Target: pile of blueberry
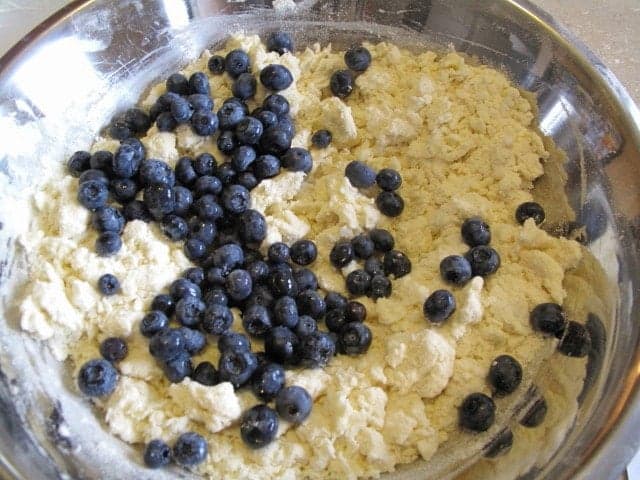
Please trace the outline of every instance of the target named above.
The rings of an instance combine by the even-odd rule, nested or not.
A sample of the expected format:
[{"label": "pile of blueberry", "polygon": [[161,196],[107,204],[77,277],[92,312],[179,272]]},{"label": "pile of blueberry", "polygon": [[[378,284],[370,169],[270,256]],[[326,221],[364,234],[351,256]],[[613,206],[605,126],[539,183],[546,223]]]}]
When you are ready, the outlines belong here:
[{"label": "pile of blueberry", "polygon": [[382,297],[390,297],[392,290],[392,285],[389,276],[393,275],[397,279],[411,272],[411,263],[408,257],[403,252],[393,249],[395,245],[395,240],[389,231],[382,229],[372,229],[371,231],[359,234],[351,239],[343,239],[336,242],[330,253],[330,261],[335,268],[343,268],[356,259],[364,262],[363,268],[355,269],[346,276],[346,287],[350,294],[357,297],[365,295],[375,300]]},{"label": "pile of blueberry", "polygon": [[371,167],[360,161],[352,161],[345,167],[345,175],[353,186],[360,189],[365,189],[373,187],[376,183],[381,190],[376,197],[376,205],[380,212],[389,217],[395,217],[400,215],[404,209],[404,201],[400,195],[396,192],[402,184],[402,177],[396,170],[389,168],[381,169],[377,174]]},{"label": "pile of blueberry", "polygon": [[365,47],[359,46],[354,46],[345,52],[344,59],[346,65],[348,69],[339,70],[333,73],[330,80],[330,89],[333,94],[340,98],[346,98],[351,94],[354,88],[355,79],[355,75],[359,74],[367,70],[371,62],[371,54]]}]

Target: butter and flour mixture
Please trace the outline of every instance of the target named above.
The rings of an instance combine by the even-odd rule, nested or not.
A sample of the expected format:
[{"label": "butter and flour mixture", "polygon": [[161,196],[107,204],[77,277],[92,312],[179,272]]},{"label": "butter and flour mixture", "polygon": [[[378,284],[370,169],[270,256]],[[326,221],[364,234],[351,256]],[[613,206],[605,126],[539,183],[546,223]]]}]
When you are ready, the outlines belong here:
[{"label": "butter and flour mixture", "polygon": [[[339,272],[328,260],[334,242],[376,227],[388,229],[412,262],[412,273],[393,282],[392,296],[374,301],[362,297],[373,339],[369,352],[359,357],[336,356],[325,369],[287,370],[287,385],[302,385],[314,399],[311,417],[296,428],[281,421],[277,440],[261,450],[250,450],[242,442],[237,424],[242,412],[260,402],[248,391],[235,391],[229,382],[208,387],[187,379],[171,385],[148,352],[148,343],[137,328],[152,299],[192,264],[183,253],[182,242],[169,243],[156,224],[133,220],[124,227],[122,251],[105,259],[94,254],[95,233],[87,228],[90,214],[76,202],[76,180],[62,171],[35,196],[31,233],[20,240],[27,251],[31,282],[21,308],[21,328],[48,343],[58,360],[70,359],[76,370],[88,359],[99,357],[99,342],[113,335],[127,338],[130,354],[117,366],[121,376],[114,394],[96,402],[107,429],[127,443],[142,444],[159,437],[170,443],[186,430],[201,433],[210,445],[207,459],[196,471],[212,478],[272,479],[373,477],[419,459],[430,461],[447,442],[463,442],[471,434],[458,427],[458,407],[469,392],[491,393],[485,377],[493,358],[505,353],[518,358],[529,381],[555,352],[557,342],[531,330],[528,313],[540,302],[565,303],[567,272],[578,266],[584,256],[577,242],[550,236],[530,219],[520,226],[513,217],[517,206],[532,199],[531,190],[549,155],[537,130],[531,105],[503,74],[484,66],[472,66],[456,53],[412,53],[387,43],[371,45],[372,65],[356,79],[355,91],[344,100],[331,95],[328,86],[332,72],[344,68],[343,53],[316,44],[296,54],[267,52],[258,36],[231,37],[222,53],[240,47],[249,54],[254,72],[269,64],[284,64],[294,76],[293,85],[281,92],[289,101],[297,132],[292,145],[310,149],[314,163],[311,173],[286,172],[260,183],[251,193],[253,207],[265,216],[269,230],[262,249],[277,241],[314,240],[319,254],[312,267],[323,290],[345,292],[345,276],[355,267],[349,264]],[[463,220],[480,215],[492,228],[492,246],[501,254],[501,269],[487,278],[477,277],[455,292],[458,308],[446,323],[437,327],[424,319],[422,303],[435,290],[447,287],[438,270],[442,258],[467,251],[459,233]],[[370,193],[354,188],[344,174],[346,164],[357,159],[376,169],[396,168],[403,177],[404,212],[393,219],[380,214]],[[224,159],[210,138],[195,135],[186,125],[171,132],[160,132],[154,125],[142,139],[148,158],[158,158],[174,166],[179,157],[207,152]],[[231,79],[226,75],[208,75],[216,106],[231,95]],[[109,271],[121,280],[121,293],[105,298],[95,288],[98,278]],[[320,128],[330,130],[334,139],[326,150],[311,147],[311,135]],[[563,362],[575,375],[570,390],[578,389],[584,374],[584,360],[567,358]],[[204,72],[211,53],[206,53],[182,73]],[[496,399],[499,420],[504,420],[515,399]],[[148,109],[163,91],[164,84],[153,87],[141,105]],[[119,143],[100,137],[91,150],[114,150]],[[208,349],[194,360],[217,362],[217,349]],[[260,84],[251,110],[268,94]],[[575,408],[575,399],[567,399],[567,409]],[[238,314],[233,329],[242,329]]]}]

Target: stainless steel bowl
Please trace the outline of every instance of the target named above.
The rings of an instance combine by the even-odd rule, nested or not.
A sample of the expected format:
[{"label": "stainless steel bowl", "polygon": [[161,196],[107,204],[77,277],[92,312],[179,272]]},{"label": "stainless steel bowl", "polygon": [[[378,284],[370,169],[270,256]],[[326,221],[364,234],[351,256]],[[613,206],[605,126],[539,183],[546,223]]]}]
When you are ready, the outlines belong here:
[{"label": "stainless steel bowl", "polygon": [[[0,156],[0,189],[22,202],[24,189],[46,173],[47,166],[88,145],[96,131],[118,110],[136,100],[151,81],[158,79],[197,56],[204,48],[219,43],[232,31],[263,32],[284,26],[295,34],[298,46],[313,41],[345,45],[357,40],[390,40],[415,49],[452,47],[508,73],[515,83],[535,94],[539,107],[539,127],[569,154],[567,196],[587,234],[586,243],[620,289],[614,316],[601,319],[606,347],[600,368],[592,371],[573,430],[549,463],[530,473],[527,478],[617,478],[639,446],[640,408],[640,317],[638,313],[640,201],[640,113],[622,86],[600,61],[549,16],[525,1],[403,0],[392,2],[377,0],[303,0],[291,10],[284,1],[274,10],[269,0],[201,0],[77,0],[46,21],[0,59],[0,122],[3,134]],[[51,385],[67,385],[70,378],[58,375],[46,349],[19,332],[12,300],[4,295],[0,342],[0,474],[7,478],[144,478],[150,474],[136,467],[133,450],[118,442],[108,442],[108,433],[93,443],[84,437],[86,430],[100,431],[98,420],[80,413],[87,409],[80,400],[51,398]],[[3,249],[0,274],[3,290],[20,279],[14,223],[20,220],[8,216],[9,204],[0,209]],[[434,471],[418,464],[400,473],[397,478],[451,477],[465,465],[456,463]],[[116,472],[108,470],[109,455],[122,455],[127,465]],[[480,454],[479,447],[470,446],[469,462]]]}]

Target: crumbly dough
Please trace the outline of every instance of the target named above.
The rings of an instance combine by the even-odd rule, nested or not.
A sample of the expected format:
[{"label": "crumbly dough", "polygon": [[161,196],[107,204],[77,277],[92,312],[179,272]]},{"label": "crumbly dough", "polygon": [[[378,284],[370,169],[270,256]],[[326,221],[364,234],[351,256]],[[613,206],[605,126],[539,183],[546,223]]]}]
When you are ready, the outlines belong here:
[{"label": "crumbly dough", "polygon": [[[29,256],[31,283],[21,307],[22,328],[48,343],[58,359],[71,358],[76,369],[85,361],[98,355],[99,342],[110,335],[128,335],[130,354],[119,366],[121,377],[115,392],[99,404],[108,429],[127,442],[142,443],[158,437],[170,442],[188,429],[202,433],[209,441],[209,458],[196,470],[213,478],[273,479],[374,477],[403,463],[431,459],[440,447],[470,436],[457,427],[457,408],[464,396],[475,391],[489,393],[485,378],[492,359],[503,352],[516,356],[524,367],[526,379],[534,376],[544,360],[554,354],[555,341],[534,333],[528,323],[529,312],[537,303],[565,301],[564,274],[579,264],[582,254],[577,242],[552,237],[528,220],[523,227],[513,220],[517,205],[532,198],[530,190],[549,154],[535,128],[532,106],[504,75],[488,67],[469,65],[459,54],[412,53],[387,43],[368,45],[373,58],[370,68],[357,78],[355,92],[344,101],[330,95],[327,87],[331,72],[344,67],[342,54],[316,44],[294,55],[267,53],[258,36],[235,36],[222,52],[241,47],[249,54],[255,73],[270,62],[287,65],[296,80],[283,94],[289,99],[297,130],[294,145],[310,147],[315,162],[311,174],[285,173],[258,186],[252,193],[253,206],[265,214],[270,230],[263,247],[274,241],[310,238],[318,244],[319,254],[313,267],[323,288],[344,291],[344,273],[331,267],[327,256],[335,241],[378,225],[393,232],[397,248],[407,253],[413,263],[412,273],[393,282],[393,293],[387,300],[358,299],[366,305],[374,342],[367,354],[359,357],[337,356],[325,370],[287,371],[287,383],[304,386],[315,399],[311,417],[296,429],[282,421],[278,440],[257,452],[242,445],[237,422],[243,410],[259,402],[247,391],[234,392],[229,383],[208,388],[185,379],[180,385],[170,385],[147,351],[147,341],[138,332],[138,324],[153,297],[190,266],[179,243],[170,243],[153,223],[129,222],[124,230],[122,251],[113,258],[101,259],[92,252],[95,235],[88,227],[88,214],[75,201],[76,180],[62,173],[35,197],[32,232],[21,240]],[[459,306],[452,318],[442,327],[431,326],[423,317],[422,304],[431,291],[446,287],[439,275],[440,259],[467,250],[460,237],[460,225],[467,217],[480,215],[492,226],[492,245],[501,255],[502,265],[495,275],[453,290]],[[405,179],[400,191],[407,205],[400,218],[381,217],[374,203],[374,192],[358,191],[344,177],[344,165],[357,158],[376,168],[397,168]],[[194,155],[208,150],[223,159],[210,139],[198,137],[183,125],[174,133],[161,133],[154,126],[143,139],[148,155],[174,164],[181,155]],[[110,271],[122,280],[122,293],[109,297],[101,297],[94,287],[99,276]],[[231,95],[229,77],[209,76],[216,106]],[[311,149],[310,134],[323,127],[333,132],[333,142],[326,150]],[[207,52],[183,72],[206,71]],[[153,87],[142,104],[149,107],[163,90],[163,84]],[[215,348],[209,348],[197,360],[217,361]],[[114,148],[114,142],[100,138],[91,149]],[[506,411],[514,399],[499,399],[497,409]],[[260,84],[252,109],[267,94]],[[572,360],[576,372],[584,372],[584,361]],[[237,311],[234,329],[241,329]]]}]

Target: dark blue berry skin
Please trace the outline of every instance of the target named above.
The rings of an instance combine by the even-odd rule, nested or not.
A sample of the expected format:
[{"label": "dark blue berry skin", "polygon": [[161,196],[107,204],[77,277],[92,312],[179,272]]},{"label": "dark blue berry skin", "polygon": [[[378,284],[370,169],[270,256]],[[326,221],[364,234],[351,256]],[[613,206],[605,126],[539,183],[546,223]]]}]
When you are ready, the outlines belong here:
[{"label": "dark blue berry skin", "polygon": [[262,448],[273,441],[276,437],[279,424],[278,417],[276,411],[265,405],[260,404],[253,407],[246,411],[242,417],[240,430],[242,439],[247,446],[254,449]]},{"label": "dark blue berry skin", "polygon": [[88,169],[81,174],[78,181],[79,185],[81,185],[89,181],[97,181],[106,185],[110,184],[109,183],[109,179],[105,173],[101,170],[95,169]]},{"label": "dark blue berry skin", "polygon": [[146,151],[144,146],[140,140],[134,137],[132,137],[121,141],[120,143],[123,147],[125,145],[134,148],[135,159],[139,164],[145,159]]},{"label": "dark blue berry skin", "polygon": [[217,146],[220,151],[225,154],[229,154],[233,152],[236,148],[237,144],[234,131],[230,130],[225,131],[221,132],[217,140]]},{"label": "dark blue berry skin", "polygon": [[96,253],[100,256],[104,257],[111,256],[115,254],[121,249],[122,245],[122,241],[119,235],[115,232],[102,232],[98,237],[95,243],[95,247]]},{"label": "dark blue berry skin", "polygon": [[278,156],[283,154],[291,148],[292,136],[286,131],[281,128],[278,125],[264,130],[263,134],[260,140],[260,147],[263,153],[268,154],[276,155]]},{"label": "dark blue berry skin", "polygon": [[124,144],[120,145],[113,156],[112,165],[112,171],[115,176],[122,178],[130,178],[137,174],[141,161],[133,147],[129,145]]},{"label": "dark blue berry skin", "polygon": [[545,213],[543,207],[539,204],[535,202],[523,202],[516,210],[515,217],[518,223],[523,224],[529,218],[533,218],[535,223],[538,225],[544,221],[545,217]]},{"label": "dark blue berry skin", "polygon": [[235,128],[236,126],[246,115],[243,108],[239,103],[234,102],[230,102],[222,105],[218,111],[217,114],[219,121],[219,128],[222,130],[227,130]]},{"label": "dark blue berry skin", "polygon": [[165,112],[166,111],[165,107],[161,101],[157,100],[156,100],[149,110],[149,117],[152,123],[156,121],[160,114]]},{"label": "dark blue berry skin", "polygon": [[298,309],[300,315],[307,315],[317,320],[323,317],[326,311],[326,305],[322,296],[315,290],[308,289],[300,292],[296,298]]},{"label": "dark blue berry skin", "polygon": [[179,73],[174,73],[167,78],[165,86],[167,91],[181,95],[189,94],[189,83],[186,77]]},{"label": "dark blue berry skin", "polygon": [[221,354],[218,367],[219,377],[221,381],[228,381],[232,383],[235,388],[239,388],[248,382],[257,368],[257,358],[253,352],[241,350],[226,350]]},{"label": "dark blue berry skin", "polygon": [[110,151],[102,150],[93,153],[90,158],[90,165],[91,169],[95,169],[104,171],[108,176],[111,176],[111,167],[113,160],[113,155]]},{"label": "dark blue berry skin", "polygon": [[470,264],[465,257],[457,255],[451,255],[444,258],[440,263],[440,273],[443,280],[454,285],[465,285],[472,277],[472,269]]},{"label": "dark blue berry skin", "polygon": [[91,154],[86,151],[76,151],[69,159],[67,162],[67,169],[70,174],[75,177],[79,177],[85,171],[91,168],[90,163]]},{"label": "dark blue berry skin", "polygon": [[175,302],[171,295],[167,294],[159,294],[154,297],[151,304],[151,309],[160,311],[166,315],[170,316],[174,313],[175,309]]},{"label": "dark blue berry skin", "polygon": [[288,115],[284,115],[280,117],[276,126],[281,130],[285,130],[292,139],[295,136],[296,132],[295,126],[292,118]]},{"label": "dark blue berry skin", "polygon": [[362,259],[367,259],[373,255],[375,249],[375,245],[369,235],[365,233],[363,233],[354,237],[351,242],[353,246],[353,250],[356,257]]},{"label": "dark blue berry skin", "polygon": [[287,365],[291,364],[295,364],[299,361],[297,357],[298,351],[298,337],[289,329],[283,326],[277,326],[265,332],[264,336],[265,340],[264,346],[267,357],[271,360],[278,363]]},{"label": "dark blue berry skin", "polygon": [[244,309],[242,316],[242,320],[243,328],[251,335],[257,337],[264,337],[270,330],[272,326],[271,316],[268,309],[261,305],[255,304]]},{"label": "dark blue berry skin", "polygon": [[402,197],[395,192],[383,191],[376,196],[375,203],[382,214],[389,217],[396,217],[400,215],[404,209],[404,201]]},{"label": "dark blue berry skin", "polygon": [[231,163],[233,167],[236,172],[242,172],[247,170],[256,159],[256,153],[254,149],[250,146],[246,145],[242,145],[234,151],[232,156]]},{"label": "dark blue berry skin", "polygon": [[158,160],[151,159],[142,161],[139,172],[139,179],[143,187],[160,184],[172,187],[175,185],[175,174],[169,165],[165,162]]},{"label": "dark blue berry skin", "polygon": [[233,316],[229,308],[225,305],[213,303],[215,304],[208,304],[204,312],[202,320],[202,329],[209,334],[220,335],[228,331],[233,322]]},{"label": "dark blue berry skin", "polygon": [[384,268],[382,262],[378,259],[372,256],[368,258],[365,262],[364,267],[365,271],[371,275],[372,277],[380,275],[384,276]]},{"label": "dark blue berry skin", "polygon": [[546,401],[544,397],[539,397],[534,403],[529,410],[520,421],[520,424],[528,428],[533,428],[539,426],[543,421],[546,415],[548,409]]},{"label": "dark blue berry skin", "polygon": [[121,233],[125,224],[125,218],[119,210],[113,207],[106,206],[98,209],[93,213],[91,218],[92,226],[96,231],[101,232],[110,231],[118,233]]},{"label": "dark blue berry skin", "polygon": [[365,71],[369,66],[371,62],[371,55],[369,51],[365,47],[359,46],[355,46],[346,51],[344,57],[344,61],[348,68],[354,71],[361,72]]},{"label": "dark blue berry skin", "polygon": [[199,239],[194,238],[190,238],[185,242],[184,246],[184,250],[185,256],[189,259],[193,261],[197,261],[204,258],[207,252],[207,245]]},{"label": "dark blue berry skin", "polygon": [[220,286],[216,288],[212,288],[207,291],[204,296],[204,301],[207,306],[215,304],[226,306],[229,304],[228,297],[225,292]]},{"label": "dark blue berry skin", "polygon": [[490,226],[481,219],[476,217],[477,218],[471,218],[464,221],[461,228],[461,233],[463,240],[468,246],[473,247],[490,244],[491,238]]},{"label": "dark blue berry skin", "polygon": [[392,291],[392,287],[391,282],[387,277],[382,274],[375,274],[377,275],[372,275],[370,289],[367,295],[371,298],[375,300],[379,298],[385,298],[390,296]]},{"label": "dark blue berry skin", "polygon": [[396,250],[390,250],[383,256],[383,266],[386,275],[394,275],[394,279],[400,278],[410,273],[412,267],[411,262],[403,252]]},{"label": "dark blue berry skin", "polygon": [[185,344],[184,337],[178,329],[171,328],[169,329],[161,330],[152,337],[149,343],[149,351],[153,357],[161,361],[168,361],[185,352]]},{"label": "dark blue berry skin", "polygon": [[332,309],[327,311],[325,317],[325,324],[328,330],[332,332],[339,333],[344,325],[348,324],[345,314],[345,309]]},{"label": "dark blue berry skin", "polygon": [[170,293],[172,297],[176,302],[179,300],[188,296],[199,298],[201,297],[201,290],[199,286],[192,282],[188,280],[183,278],[179,278],[173,282],[170,286]]},{"label": "dark blue berry skin", "polygon": [[156,220],[161,220],[164,216],[173,212],[175,208],[175,201],[173,189],[167,185],[157,184],[146,187],[143,192],[143,201],[151,214]]},{"label": "dark blue berry skin", "polygon": [[295,328],[299,320],[298,306],[294,298],[288,296],[284,296],[277,299],[273,307],[273,325],[284,326],[290,328]]},{"label": "dark blue berry skin", "polygon": [[288,262],[290,259],[290,249],[288,245],[283,242],[275,242],[269,246],[267,253],[268,259],[272,262]]},{"label": "dark blue berry skin", "polygon": [[364,270],[360,269],[356,269],[348,274],[346,278],[346,286],[348,291],[353,295],[359,296],[360,295],[365,295],[369,290],[371,283],[371,276]]},{"label": "dark blue berry skin", "polygon": [[217,347],[221,353],[232,350],[235,351],[251,351],[251,343],[249,339],[246,335],[240,333],[232,332],[227,332],[219,336]]},{"label": "dark blue berry skin", "polygon": [[178,330],[182,335],[184,339],[184,343],[186,351],[190,355],[195,355],[201,352],[205,348],[206,344],[206,338],[204,334],[198,330],[197,330],[183,326],[178,328]]},{"label": "dark blue berry skin", "polygon": [[268,280],[269,287],[274,296],[278,297],[283,296],[296,296],[298,292],[298,287],[292,272],[281,269],[277,269],[274,271],[272,270]]},{"label": "dark blue berry skin", "polygon": [[423,311],[425,318],[434,323],[438,324],[443,322],[449,318],[452,315],[456,308],[456,303],[455,298],[452,293],[447,290],[436,290],[426,299],[423,305]]},{"label": "dark blue berry skin", "polygon": [[110,183],[110,190],[113,197],[118,203],[124,204],[132,200],[136,197],[139,188],[135,180],[131,179],[124,179],[119,178],[113,179]]},{"label": "dark blue berry skin", "polygon": [[272,32],[267,38],[266,45],[267,51],[271,52],[273,51],[277,52],[281,55],[287,52],[294,52],[294,44],[293,40],[291,36],[288,32],[278,31],[276,32]]},{"label": "dark blue berry skin", "polygon": [[216,197],[210,194],[206,194],[194,202],[194,210],[198,217],[202,220],[214,222],[222,217],[224,213],[222,208],[216,201]]},{"label": "dark blue berry skin", "polygon": [[103,358],[108,361],[113,363],[122,360],[127,356],[128,352],[128,348],[126,343],[124,339],[117,337],[110,337],[101,342],[100,347],[100,352]]},{"label": "dark blue berry skin", "polygon": [[215,55],[210,57],[208,61],[208,68],[211,73],[217,75],[224,73],[225,69],[225,58],[219,55]]},{"label": "dark blue berry skin", "polygon": [[206,440],[198,434],[193,432],[188,432],[181,435],[176,442],[173,449],[173,457],[176,462],[177,463],[184,466],[193,466],[202,463],[206,458],[208,454],[208,446]]},{"label": "dark blue berry skin", "polygon": [[196,217],[194,217],[188,222],[189,229],[188,238],[195,238],[200,240],[206,245],[212,244],[215,238],[216,234],[216,228],[213,222]]},{"label": "dark blue berry skin", "polygon": [[225,105],[229,103],[234,103],[240,106],[245,115],[249,115],[249,108],[246,102],[239,98],[234,97],[230,97],[223,101],[223,105]]},{"label": "dark blue berry skin", "polygon": [[268,89],[274,91],[279,91],[284,90],[290,86],[293,82],[293,77],[290,71],[284,66],[276,64],[270,64],[263,68],[260,74],[260,82]]},{"label": "dark blue berry skin", "polygon": [[89,210],[96,210],[105,206],[109,196],[108,188],[106,184],[97,180],[89,180],[79,184],[77,197],[80,204]]},{"label": "dark blue berry skin", "polygon": [[313,165],[313,161],[310,153],[306,149],[298,147],[292,147],[283,154],[281,158],[281,163],[283,167],[290,171],[301,171],[308,174],[312,169]]},{"label": "dark blue berry skin", "polygon": [[154,439],[148,443],[145,449],[143,459],[146,467],[153,469],[157,469],[169,465],[172,458],[170,447],[163,441],[159,439]]},{"label": "dark blue berry skin", "polygon": [[353,74],[348,70],[340,70],[333,73],[330,80],[330,89],[333,94],[334,95],[340,98],[345,98],[349,96],[353,90],[354,86],[354,81]]},{"label": "dark blue berry skin", "polygon": [[218,167],[217,172],[217,177],[219,178],[223,185],[229,185],[234,183],[237,176],[237,173],[230,162],[224,162]]},{"label": "dark blue berry skin", "polygon": [[202,110],[207,111],[211,111],[214,106],[214,101],[209,95],[205,94],[195,93],[197,94],[192,94],[187,97],[189,103],[194,111]]},{"label": "dark blue berry skin", "polygon": [[118,278],[111,274],[104,274],[99,278],[98,283],[98,288],[100,292],[104,295],[109,296],[113,295],[120,290],[120,284]]},{"label": "dark blue berry skin", "polygon": [[213,386],[219,383],[218,373],[214,365],[208,361],[204,361],[196,366],[192,375],[192,379],[197,382],[203,385],[208,386]]},{"label": "dark blue berry skin", "polygon": [[472,393],[465,398],[459,409],[459,422],[460,426],[466,429],[477,432],[482,432],[488,430],[490,426],[494,423],[495,417],[495,404],[491,398],[481,393]]},{"label": "dark blue berry skin", "polygon": [[270,128],[276,126],[278,123],[278,117],[275,113],[268,110],[265,110],[260,107],[258,108],[262,109],[258,112],[252,112],[252,116],[259,120],[262,125],[264,129]]},{"label": "dark blue berry skin", "polygon": [[299,337],[297,338],[302,338],[312,334],[318,329],[316,320],[311,317],[306,315],[299,316],[299,320],[293,331]]},{"label": "dark blue berry skin", "polygon": [[253,244],[260,243],[266,237],[267,231],[267,227],[266,220],[260,212],[250,209],[248,209],[240,215],[238,233],[242,241],[246,244]]},{"label": "dark blue berry skin", "polygon": [[506,429],[499,433],[497,437],[490,441],[486,446],[483,454],[485,458],[494,458],[507,453],[511,448],[513,444],[513,434],[510,428],[506,428]]},{"label": "dark blue berry skin", "polygon": [[207,136],[212,135],[217,131],[219,124],[218,116],[210,110],[200,109],[194,112],[190,119],[191,130],[199,136]]},{"label": "dark blue berry skin", "polygon": [[78,375],[78,386],[82,393],[91,397],[99,397],[109,395],[115,390],[118,378],[117,371],[109,361],[102,359],[94,359],[85,363],[80,369]]},{"label": "dark blue berry skin", "polygon": [[381,189],[387,191],[395,191],[401,186],[402,182],[402,178],[399,173],[395,170],[390,168],[385,168],[380,170],[376,176],[376,182]]},{"label": "dark blue berry skin", "polygon": [[179,383],[187,377],[191,375],[193,369],[190,356],[186,352],[182,352],[177,356],[169,360],[160,362],[163,372],[168,380],[173,383]]},{"label": "dark blue berry skin", "polygon": [[290,106],[288,100],[283,96],[279,94],[271,94],[264,98],[262,106],[264,109],[270,111],[274,113],[279,117],[281,117],[288,114],[290,110]]},{"label": "dark blue berry skin", "polygon": [[521,383],[523,371],[519,362],[514,358],[508,355],[500,355],[493,360],[490,367],[488,377],[489,383],[497,396],[504,396],[514,392]]},{"label": "dark blue berry skin", "polygon": [[499,254],[492,248],[488,246],[481,245],[470,249],[465,255],[465,257],[469,262],[471,266],[473,276],[486,276],[495,273],[500,266],[501,263]]},{"label": "dark blue berry skin", "polygon": [[137,200],[133,200],[126,204],[123,209],[123,213],[127,221],[139,220],[149,223],[152,219],[152,217],[146,206],[142,201]]},{"label": "dark blue berry skin", "polygon": [[190,190],[185,187],[177,186],[173,188],[175,206],[174,204],[174,213],[177,215],[184,216],[188,214],[190,210],[191,206],[193,202],[193,196]]},{"label": "dark blue berry skin", "polygon": [[226,244],[219,247],[212,254],[213,266],[221,268],[228,273],[232,270],[242,265],[244,261],[244,253],[241,247],[237,244],[229,243],[231,244]]},{"label": "dark blue berry skin", "polygon": [[244,187],[240,185],[234,184],[226,187],[223,191],[221,197],[221,202],[224,209],[231,214],[240,214],[246,211],[250,207],[251,203],[250,192]]},{"label": "dark blue berry skin", "polygon": [[366,318],[367,313],[366,308],[361,302],[355,301],[349,301],[345,308],[345,316],[347,323],[352,322],[363,322]]},{"label": "dark blue berry skin", "polygon": [[251,294],[252,288],[252,282],[251,277],[247,271],[242,269],[235,269],[227,277],[225,285],[228,296],[232,299],[238,301],[246,299]]},{"label": "dark blue berry skin", "polygon": [[200,323],[205,309],[205,305],[203,301],[198,298],[190,296],[188,296],[179,300],[176,305],[175,312],[176,319],[181,325],[189,327],[195,327]]},{"label": "dark blue berry skin", "polygon": [[205,274],[202,268],[198,267],[191,267],[184,272],[182,276],[186,279],[199,286],[201,285],[205,278]]},{"label": "dark blue berry skin", "polygon": [[202,72],[194,72],[189,78],[189,88],[191,94],[202,94],[209,95],[210,91],[210,87],[208,78],[206,74]]},{"label": "dark blue berry skin", "polygon": [[280,171],[281,166],[279,158],[273,155],[260,155],[256,160],[253,165],[253,171],[258,179],[262,179],[271,178],[278,175]]},{"label": "dark blue berry skin", "polygon": [[267,363],[264,365],[259,367],[255,372],[251,380],[251,387],[253,392],[257,398],[265,402],[268,402],[272,400],[284,386],[285,382],[285,371],[283,367],[276,363]]},{"label": "dark blue berry skin", "polygon": [[567,320],[564,311],[560,305],[553,303],[544,303],[536,306],[530,314],[530,322],[533,329],[548,335],[552,335],[560,339],[566,330]]},{"label": "dark blue berry skin", "polygon": [[225,284],[227,272],[226,272],[221,268],[216,267],[212,267],[207,270],[207,278],[208,282],[212,285],[216,285],[221,286]]},{"label": "dark blue berry skin", "polygon": [[198,176],[214,176],[216,171],[217,163],[216,159],[211,154],[207,153],[200,153],[195,159],[193,163],[193,167]]},{"label": "dark blue berry skin", "polygon": [[303,291],[308,289],[317,290],[318,288],[318,282],[317,278],[314,273],[310,270],[306,268],[297,268],[293,273],[295,281],[298,287],[299,291]]},{"label": "dark blue berry skin", "polygon": [[169,132],[175,130],[178,124],[174,117],[170,112],[166,111],[167,112],[161,112],[157,117],[155,122],[157,127],[159,131],[164,132]]},{"label": "dark blue berry skin", "polygon": [[349,264],[353,260],[354,256],[353,245],[349,240],[339,240],[332,249],[330,253],[330,260],[333,266],[337,268],[341,268]]},{"label": "dark blue berry skin", "polygon": [[332,139],[332,135],[330,131],[325,129],[322,129],[315,132],[312,136],[311,141],[313,145],[317,148],[323,149],[328,147],[331,143]]},{"label": "dark blue berry skin", "polygon": [[257,119],[248,115],[238,123],[235,128],[235,133],[237,141],[242,144],[249,145],[254,145],[258,143],[263,133],[264,128],[261,122]]},{"label": "dark blue berry skin", "polygon": [[250,73],[241,73],[236,79],[232,85],[232,92],[235,97],[245,100],[251,98],[255,95],[257,86],[257,82],[254,76]]},{"label": "dark blue berry skin", "polygon": [[182,217],[175,215],[166,215],[162,220],[160,227],[161,230],[166,237],[173,241],[178,241],[182,240],[186,238],[188,233],[188,225],[186,221]]},{"label": "dark blue berry skin", "polygon": [[312,241],[308,240],[298,240],[291,245],[290,252],[291,260],[295,263],[302,266],[308,265],[314,262],[317,257],[317,247]]},{"label": "dark blue berry skin", "polygon": [[250,65],[250,60],[247,54],[243,50],[237,49],[228,53],[225,58],[225,69],[228,74],[233,78],[237,78],[241,74],[249,71]]},{"label": "dark blue berry skin", "polygon": [[193,190],[197,198],[206,195],[219,195],[222,190],[222,182],[218,177],[210,175],[202,175],[195,181]]},{"label": "dark blue berry skin", "polygon": [[153,337],[157,333],[167,328],[169,324],[169,320],[166,314],[159,310],[153,310],[145,315],[142,320],[140,324],[140,332],[146,337]]},{"label": "dark blue berry skin", "polygon": [[247,307],[255,304],[262,305],[268,308],[272,307],[274,303],[274,296],[271,292],[270,288],[267,285],[259,284],[253,287],[254,288],[252,293],[245,303]]},{"label": "dark blue berry skin", "polygon": [[557,348],[559,352],[566,356],[579,358],[584,357],[588,354],[591,347],[591,337],[589,331],[582,325],[573,321],[569,321],[566,327],[564,335],[558,344]]},{"label": "dark blue berry skin", "polygon": [[317,331],[312,334],[300,339],[298,346],[301,367],[310,368],[324,368],[335,354],[336,350],[336,346],[334,341],[328,333]]},{"label": "dark blue berry skin", "polygon": [[189,122],[194,112],[193,108],[189,102],[185,98],[181,97],[177,97],[172,100],[171,104],[170,109],[171,114],[177,123],[180,124]]},{"label": "dark blue berry skin", "polygon": [[308,418],[311,412],[313,401],[310,395],[304,388],[297,386],[290,386],[282,389],[276,397],[275,402],[276,409],[281,418],[294,424],[299,424]]},{"label": "dark blue berry skin", "polygon": [[251,277],[254,284],[262,281],[266,279],[269,274],[269,268],[267,264],[263,261],[258,260],[253,262],[246,265],[245,268],[249,273]]},{"label": "dark blue berry skin", "polygon": [[363,162],[357,161],[352,161],[345,167],[345,175],[353,186],[357,188],[368,188],[374,185],[376,180],[376,174],[374,170]]},{"label": "dark blue berry skin", "polygon": [[238,184],[243,186],[250,191],[255,188],[259,184],[258,180],[252,172],[248,171],[244,171],[239,174],[236,180]]},{"label": "dark blue berry skin", "polygon": [[348,301],[346,297],[337,292],[333,292],[331,291],[326,294],[325,298],[325,302],[327,310],[343,309],[343,310],[347,307]]},{"label": "dark blue berry skin", "polygon": [[145,133],[149,129],[151,125],[151,121],[148,114],[144,111],[138,108],[129,108],[124,114],[123,118],[125,123],[132,132],[137,134],[141,134]]}]

